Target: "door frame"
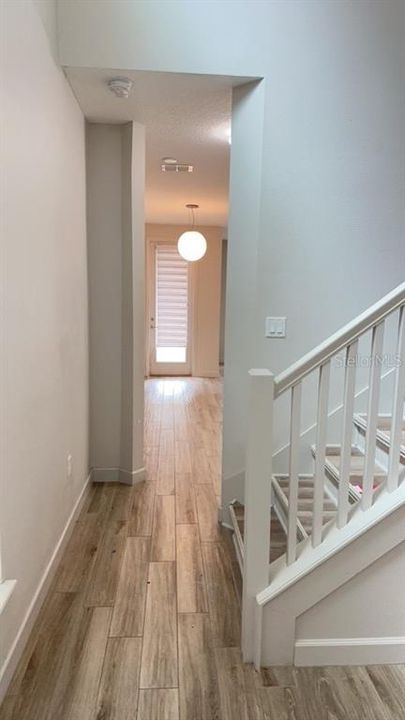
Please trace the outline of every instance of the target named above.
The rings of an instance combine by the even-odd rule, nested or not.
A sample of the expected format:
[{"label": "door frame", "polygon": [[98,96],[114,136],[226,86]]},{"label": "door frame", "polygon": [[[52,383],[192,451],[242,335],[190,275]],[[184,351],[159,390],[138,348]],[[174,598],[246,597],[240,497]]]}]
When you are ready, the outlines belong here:
[{"label": "door frame", "polygon": [[161,237],[156,236],[150,237],[146,234],[146,311],[145,324],[146,332],[145,355],[145,376],[192,376],[193,356],[192,346],[193,334],[193,316],[195,287],[193,262],[188,264],[188,304],[187,351],[185,363],[159,363],[159,368],[155,367],[157,363],[153,360],[155,327],[151,325],[151,319],[155,314],[155,291],[156,287],[155,264],[155,254],[157,245],[164,245],[177,246],[176,238],[164,236],[164,230]]}]

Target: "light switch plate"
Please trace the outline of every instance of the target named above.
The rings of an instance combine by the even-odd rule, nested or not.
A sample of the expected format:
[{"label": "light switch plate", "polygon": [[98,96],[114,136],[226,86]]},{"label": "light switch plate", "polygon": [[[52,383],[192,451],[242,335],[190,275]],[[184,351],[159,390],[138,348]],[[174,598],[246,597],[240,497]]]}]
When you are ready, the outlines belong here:
[{"label": "light switch plate", "polygon": [[266,317],[265,324],[265,336],[269,338],[286,338],[286,317]]}]

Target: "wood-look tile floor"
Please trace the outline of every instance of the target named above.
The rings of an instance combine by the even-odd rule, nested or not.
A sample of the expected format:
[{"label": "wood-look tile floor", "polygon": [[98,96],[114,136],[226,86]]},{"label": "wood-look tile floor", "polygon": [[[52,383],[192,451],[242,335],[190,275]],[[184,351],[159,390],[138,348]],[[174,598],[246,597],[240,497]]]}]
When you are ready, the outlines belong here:
[{"label": "wood-look tile floor", "polygon": [[256,673],[253,668],[242,664],[240,654],[240,576],[229,532],[217,525],[217,501],[220,473],[222,406],[221,381],[194,379],[147,380],[145,438],[148,481],[131,488],[119,485],[101,485],[92,487],[0,712],[0,720],[400,720],[404,717],[405,666],[313,669],[273,668]]}]

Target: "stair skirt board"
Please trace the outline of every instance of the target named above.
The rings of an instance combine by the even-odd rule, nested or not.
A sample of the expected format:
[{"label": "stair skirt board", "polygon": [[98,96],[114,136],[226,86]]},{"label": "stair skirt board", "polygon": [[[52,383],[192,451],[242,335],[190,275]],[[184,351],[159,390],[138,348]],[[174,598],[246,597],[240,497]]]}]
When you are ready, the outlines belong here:
[{"label": "stair skirt board", "polygon": [[294,666],[356,665],[391,664],[403,663],[405,656],[405,637],[397,637],[346,638],[316,639],[304,639],[295,641]]},{"label": "stair skirt board", "polygon": [[243,577],[243,555],[242,555],[240,547],[236,538],[236,534],[234,533],[233,533],[232,537],[235,549],[235,551],[237,559],[241,574],[242,574]]}]

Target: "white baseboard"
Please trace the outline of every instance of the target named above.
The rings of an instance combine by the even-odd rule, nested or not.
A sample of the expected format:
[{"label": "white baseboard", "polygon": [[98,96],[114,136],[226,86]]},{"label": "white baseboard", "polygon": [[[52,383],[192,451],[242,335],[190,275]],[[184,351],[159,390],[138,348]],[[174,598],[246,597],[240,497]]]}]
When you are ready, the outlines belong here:
[{"label": "white baseboard", "polygon": [[142,467],[134,471],[129,471],[121,469],[119,471],[119,482],[125,484],[134,485],[146,479],[146,468]]},{"label": "white baseboard", "polygon": [[62,532],[46,568],[42,576],[22,622],[17,635],[2,667],[0,670],[0,704],[1,704],[21,656],[29,636],[53,579],[63,553],[91,486],[91,474],[89,474]]},{"label": "white baseboard", "polygon": [[17,583],[16,579],[7,579],[9,580],[4,580],[0,582],[0,615],[6,606],[8,602],[11,597]]},{"label": "white baseboard", "polygon": [[299,666],[355,665],[390,664],[403,663],[405,656],[405,637],[392,637],[312,639],[298,640],[295,645],[294,665]]},{"label": "white baseboard", "polygon": [[119,468],[111,468],[93,467],[90,473],[91,477],[91,481],[96,483],[115,482],[119,482]]},{"label": "white baseboard", "polygon": [[95,467],[91,469],[91,480],[96,483],[117,482],[129,485],[133,485],[146,479],[146,471],[145,466],[133,471],[130,471],[119,468],[113,468]]}]

